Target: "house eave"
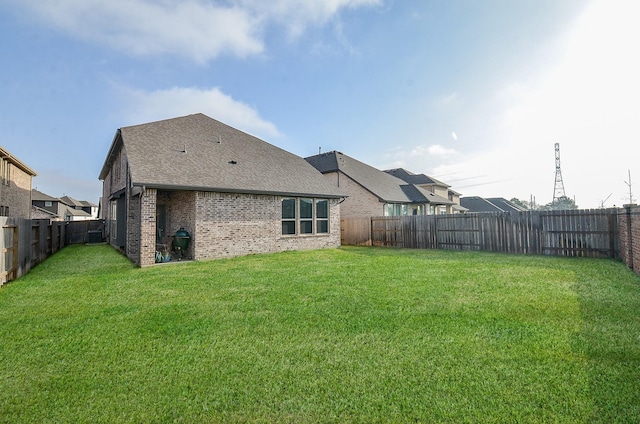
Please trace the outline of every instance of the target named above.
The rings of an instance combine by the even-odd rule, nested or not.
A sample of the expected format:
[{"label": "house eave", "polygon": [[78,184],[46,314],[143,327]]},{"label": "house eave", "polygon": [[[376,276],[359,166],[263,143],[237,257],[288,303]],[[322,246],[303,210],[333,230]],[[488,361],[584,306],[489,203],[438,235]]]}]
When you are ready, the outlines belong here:
[{"label": "house eave", "polygon": [[301,197],[318,197],[336,199],[346,198],[346,196],[342,194],[315,193],[288,191],[266,190],[258,190],[231,188],[194,186],[148,183],[136,182],[132,184],[132,189],[137,188],[136,192],[141,192],[149,188],[158,190],[175,191],[192,191],[213,192],[226,193],[249,194],[271,195],[276,196]]},{"label": "house eave", "polygon": [[16,166],[24,172],[28,174],[33,177],[39,175],[32,169],[25,164],[9,152],[0,146],[0,155],[2,158],[7,160]]},{"label": "house eave", "polygon": [[115,134],[113,139],[108,153],[98,178],[99,180],[104,181],[109,172],[113,156],[116,153],[119,139],[121,141],[120,135],[122,130],[118,129]]}]

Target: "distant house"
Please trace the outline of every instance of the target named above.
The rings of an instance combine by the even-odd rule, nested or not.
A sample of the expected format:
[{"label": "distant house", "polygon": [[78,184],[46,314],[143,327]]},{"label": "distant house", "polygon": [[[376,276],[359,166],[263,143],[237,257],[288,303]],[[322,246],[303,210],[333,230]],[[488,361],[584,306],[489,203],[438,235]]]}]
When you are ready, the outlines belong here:
[{"label": "distant house", "polygon": [[423,215],[441,213],[453,205],[453,201],[427,190],[415,184],[406,182],[401,179],[366,164],[337,151],[332,151],[305,158],[308,162],[324,175],[327,180],[335,187],[345,192],[348,196],[341,206],[341,216],[345,217],[354,216],[388,216]]},{"label": "distant house", "polygon": [[78,221],[96,219],[97,215],[97,207],[89,202],[80,202],[70,197],[66,196],[60,198],[56,198],[34,189],[32,191],[32,219],[48,219],[52,221]]},{"label": "distant house", "polygon": [[0,216],[30,219],[31,209],[31,198],[32,178],[38,174],[1,146],[0,147]]},{"label": "distant house", "polygon": [[69,196],[64,196],[59,199],[71,208],[77,211],[82,211],[89,215],[89,219],[97,219],[98,213],[98,206],[88,201],[80,201],[73,198]]},{"label": "distant house", "polygon": [[503,198],[484,198],[475,196],[461,197],[461,205],[468,209],[469,212],[517,212],[524,211],[527,210]]},{"label": "distant house", "polygon": [[460,194],[450,188],[451,186],[432,177],[430,177],[424,174],[415,174],[402,168],[397,168],[383,171],[389,174],[401,179],[406,182],[420,187],[426,190],[449,200],[454,203],[450,204],[433,205],[438,207],[439,209],[436,213],[453,213],[466,212],[466,209],[460,205]]},{"label": "distant house", "polygon": [[171,249],[172,241],[189,242],[181,254],[196,260],[281,251],[338,247],[340,243],[340,202],[342,194],[323,179],[321,174],[302,158],[202,114],[197,114],[117,129],[99,177],[103,181],[102,214],[107,222],[107,240],[140,266],[147,266],[156,262],[157,254]]}]

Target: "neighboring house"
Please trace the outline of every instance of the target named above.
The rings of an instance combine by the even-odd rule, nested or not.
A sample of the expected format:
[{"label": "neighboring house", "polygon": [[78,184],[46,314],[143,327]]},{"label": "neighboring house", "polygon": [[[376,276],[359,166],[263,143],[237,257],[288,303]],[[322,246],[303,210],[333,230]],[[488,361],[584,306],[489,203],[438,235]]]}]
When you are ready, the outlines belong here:
[{"label": "neighboring house", "polygon": [[15,217],[27,219],[31,219],[31,200],[32,178],[38,174],[2,147],[0,145],[0,216]]},{"label": "neighboring house", "polygon": [[457,213],[464,212],[467,210],[460,205],[460,194],[452,190],[449,185],[436,179],[423,174],[415,174],[402,168],[397,168],[395,169],[385,170],[384,172],[399,178],[407,183],[416,185],[426,190],[451,201],[451,204],[433,205],[438,208],[433,213]]},{"label": "neighboring house", "polygon": [[450,200],[427,190],[415,184],[408,183],[403,180],[350,157],[338,151],[332,151],[305,158],[308,162],[321,172],[330,183],[335,187],[343,190],[348,197],[341,205],[341,216],[345,217],[354,216],[389,216],[422,215],[442,212],[441,206],[447,207],[454,203]]},{"label": "neighboring house", "polygon": [[[67,196],[60,198],[56,198],[41,192],[33,188],[32,193],[32,219],[48,219],[52,221],[76,221],[96,219],[97,213],[97,209],[94,215],[86,211],[85,208],[91,211],[94,205],[88,202],[79,202]],[[90,206],[84,206],[85,203]]]},{"label": "neighboring house", "polygon": [[185,257],[197,260],[271,252],[340,247],[340,200],[344,197],[302,158],[202,114],[196,114],[161,121],[121,128],[116,132],[99,177],[103,182],[102,215],[106,222],[107,241],[122,251],[139,266],[148,266],[156,262],[156,253],[168,250],[174,240],[189,237]]},{"label": "neighboring house", "polygon": [[75,210],[79,210],[84,212],[88,215],[88,219],[97,219],[98,213],[98,206],[90,202],[86,201],[80,201],[73,198],[69,196],[64,196],[59,199]]},{"label": "neighboring house", "polygon": [[503,198],[484,198],[476,196],[461,197],[461,204],[468,209],[469,212],[517,212],[524,211],[527,210]]}]

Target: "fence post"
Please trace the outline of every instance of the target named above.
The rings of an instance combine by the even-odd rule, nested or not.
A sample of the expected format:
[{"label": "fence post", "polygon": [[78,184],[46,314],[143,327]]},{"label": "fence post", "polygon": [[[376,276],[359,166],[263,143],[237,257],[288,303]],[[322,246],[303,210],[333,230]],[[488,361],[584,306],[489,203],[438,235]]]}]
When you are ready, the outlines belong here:
[{"label": "fence post", "polygon": [[634,264],[633,240],[632,235],[632,217],[631,210],[634,205],[630,204],[624,204],[623,207],[625,211],[626,226],[625,230],[626,232],[625,237],[627,244],[626,249],[627,247],[626,257],[627,255],[627,264],[630,269],[635,271]]}]

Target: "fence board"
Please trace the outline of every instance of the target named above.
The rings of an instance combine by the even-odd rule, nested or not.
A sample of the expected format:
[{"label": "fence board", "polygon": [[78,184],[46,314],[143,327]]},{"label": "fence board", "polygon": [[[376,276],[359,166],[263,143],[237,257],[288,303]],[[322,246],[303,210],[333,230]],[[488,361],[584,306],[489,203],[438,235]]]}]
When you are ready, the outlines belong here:
[{"label": "fence board", "polygon": [[617,209],[603,210],[533,211],[509,213],[485,213],[391,217],[346,218],[342,220],[342,244],[352,244],[414,248],[426,248],[460,250],[477,250],[521,254],[543,254],[547,255],[619,258]]},{"label": "fence board", "polygon": [[[103,222],[99,220],[91,221],[67,222],[50,222],[46,220],[33,220],[4,217],[0,217],[0,227],[2,231],[0,235],[0,285],[16,279],[27,273],[35,266],[67,245],[74,243],[85,243],[89,241],[89,231],[103,231]],[[70,237],[66,237],[66,229],[70,229]]]}]

